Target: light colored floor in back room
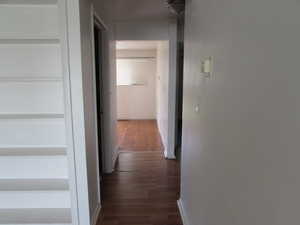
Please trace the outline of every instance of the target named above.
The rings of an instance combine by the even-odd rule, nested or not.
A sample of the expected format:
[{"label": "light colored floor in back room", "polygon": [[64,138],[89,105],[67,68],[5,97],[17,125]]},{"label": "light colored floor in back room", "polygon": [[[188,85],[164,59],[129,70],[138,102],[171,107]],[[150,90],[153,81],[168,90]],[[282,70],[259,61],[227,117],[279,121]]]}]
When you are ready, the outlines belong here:
[{"label": "light colored floor in back room", "polygon": [[118,142],[119,150],[124,151],[163,151],[163,146],[157,125],[156,120],[118,120]]}]

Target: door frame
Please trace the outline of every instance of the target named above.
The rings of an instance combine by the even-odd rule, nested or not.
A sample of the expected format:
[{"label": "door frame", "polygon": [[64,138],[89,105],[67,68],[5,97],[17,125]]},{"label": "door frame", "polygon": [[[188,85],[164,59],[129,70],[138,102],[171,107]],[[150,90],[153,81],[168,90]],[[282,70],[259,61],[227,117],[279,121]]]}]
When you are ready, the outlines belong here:
[{"label": "door frame", "polygon": [[[97,150],[97,172],[98,194],[98,203],[99,205],[95,214],[92,219],[94,223],[95,222],[96,222],[98,218],[97,218],[101,208],[101,190],[100,167],[100,160],[99,153],[101,150],[102,158],[102,163],[101,161],[102,166],[101,170],[105,172],[105,163],[106,153],[104,148],[104,144],[103,131],[104,130],[103,123],[102,121],[98,121],[98,109],[97,104],[98,106],[97,97],[97,89],[96,80],[97,82],[96,73],[96,66],[95,55],[96,57],[95,51],[94,28],[95,26],[101,31],[102,37],[101,43],[98,43],[101,45],[102,51],[101,59],[102,63],[102,73],[101,75],[103,80],[103,68],[104,47],[104,42],[103,38],[105,34],[106,31],[107,33],[107,27],[101,18],[97,14],[95,10],[93,5],[91,5],[91,30],[92,58],[93,80],[93,93],[94,97],[95,113],[95,121],[97,121],[95,125],[96,142]],[[98,131],[99,129],[97,124],[101,124],[101,131],[100,137]],[[101,149],[99,149],[99,138],[101,141]],[[102,89],[102,96],[103,94],[103,87]]]}]

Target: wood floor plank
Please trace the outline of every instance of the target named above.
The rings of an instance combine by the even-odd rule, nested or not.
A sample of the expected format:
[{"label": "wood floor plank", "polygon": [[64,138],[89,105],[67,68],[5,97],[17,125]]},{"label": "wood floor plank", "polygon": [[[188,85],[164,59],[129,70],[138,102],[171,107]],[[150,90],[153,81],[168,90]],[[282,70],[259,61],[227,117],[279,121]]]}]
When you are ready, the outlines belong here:
[{"label": "wood floor plank", "polygon": [[121,120],[117,122],[118,137],[118,141],[119,149],[123,151],[128,151],[126,150],[133,151],[163,151],[163,146],[160,135],[158,131],[156,120]]}]

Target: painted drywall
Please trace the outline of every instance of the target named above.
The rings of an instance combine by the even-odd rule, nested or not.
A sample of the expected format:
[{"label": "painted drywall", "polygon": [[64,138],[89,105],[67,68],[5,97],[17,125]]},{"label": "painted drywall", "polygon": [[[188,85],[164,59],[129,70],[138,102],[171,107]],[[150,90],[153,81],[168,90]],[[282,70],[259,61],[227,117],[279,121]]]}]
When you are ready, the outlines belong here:
[{"label": "painted drywall", "polygon": [[162,20],[167,19],[172,16],[174,16],[174,14],[172,14],[165,1],[159,0],[125,0],[127,1],[121,0],[110,0],[114,2],[115,8],[114,18],[118,21],[137,21],[154,20],[152,19],[158,20]]},{"label": "painted drywall", "polygon": [[135,74],[145,76],[145,84],[141,85],[121,85],[117,86],[117,105],[118,119],[124,120],[156,119],[156,50],[118,50],[117,53],[118,60],[121,60],[117,67],[117,76],[122,76],[122,71],[128,69],[135,72]]},{"label": "painted drywall", "polygon": [[[80,224],[95,224],[100,207],[100,200],[98,168],[98,154],[96,118],[95,97],[93,70],[93,66],[92,29],[92,18],[91,7],[94,1],[86,0],[79,0],[79,5],[76,5],[76,1],[70,1],[68,7],[69,17],[69,36],[71,83],[71,90],[74,133],[74,140],[76,147],[75,154],[77,169],[77,174],[79,206]],[[95,0],[94,5],[94,10],[102,19],[107,29],[104,35],[104,49],[103,76],[105,84],[104,87],[104,138],[103,149],[105,160],[105,171],[112,172],[113,158],[115,154],[116,144],[115,140],[116,134],[116,107],[110,102],[115,101],[116,96],[112,89],[115,84],[115,66],[114,62],[115,48],[115,43],[113,35],[113,29],[111,29],[110,12],[112,6],[110,1],[100,2]]]},{"label": "painted drywall", "polygon": [[115,62],[116,54],[116,38],[114,26],[114,21],[115,5],[113,1],[109,0],[100,1],[98,0],[93,0],[94,7],[97,13],[103,20],[107,27],[108,28],[107,33],[104,38],[104,42],[107,47],[103,50],[105,51],[104,62],[105,67],[104,70],[104,84],[105,82],[104,93],[104,133],[107,134],[104,141],[105,161],[105,172],[110,173],[114,170],[115,161],[118,154],[117,139],[117,108],[116,101],[117,97],[116,86],[116,60]]},{"label": "painted drywall", "polygon": [[[226,1],[210,0],[194,1],[188,0],[186,17],[185,62],[184,87],[183,139],[181,204],[185,213],[188,225],[208,225],[212,224],[233,225],[270,225],[299,224],[300,182],[299,146],[300,122],[300,91],[299,87],[300,81],[299,70],[300,48],[299,42],[300,38],[300,1],[263,0],[241,1],[236,0]],[[207,57],[213,57],[213,74],[209,79],[200,74],[200,62]],[[199,110],[194,110],[197,105]]]},{"label": "painted drywall", "polygon": [[169,20],[154,20],[144,21],[136,20],[134,21],[116,21],[115,24],[116,39],[120,41],[121,40],[168,40],[169,38]]},{"label": "painted drywall", "polygon": [[97,126],[96,114],[95,93],[94,85],[93,68],[93,49],[91,43],[92,38],[91,27],[91,10],[89,2],[85,1],[81,1],[80,15],[81,23],[81,35],[82,67],[82,73],[83,78],[82,81],[83,89],[84,111],[85,140],[85,148],[87,156],[87,170],[89,202],[90,220],[92,220],[92,216],[96,211],[100,204],[100,186],[98,178],[99,177],[98,172],[99,171],[98,164],[98,149]]},{"label": "painted drywall", "polygon": [[157,108],[157,117],[156,115],[157,120],[158,128],[160,132],[165,151],[165,155],[167,155],[168,149],[168,139],[169,119],[168,121],[169,111],[169,41],[162,41],[158,43],[157,52],[157,75],[156,80],[157,84],[156,85],[157,105],[156,110]]}]

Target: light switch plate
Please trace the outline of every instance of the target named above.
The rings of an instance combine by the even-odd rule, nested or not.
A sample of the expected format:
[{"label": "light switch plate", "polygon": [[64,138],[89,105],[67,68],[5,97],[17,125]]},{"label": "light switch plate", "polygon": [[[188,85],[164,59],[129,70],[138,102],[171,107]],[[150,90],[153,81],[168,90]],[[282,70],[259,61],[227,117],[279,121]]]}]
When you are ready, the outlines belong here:
[{"label": "light switch plate", "polygon": [[212,73],[212,57],[209,57],[205,59],[201,62],[201,72],[204,76],[205,74],[205,77],[210,77]]}]

